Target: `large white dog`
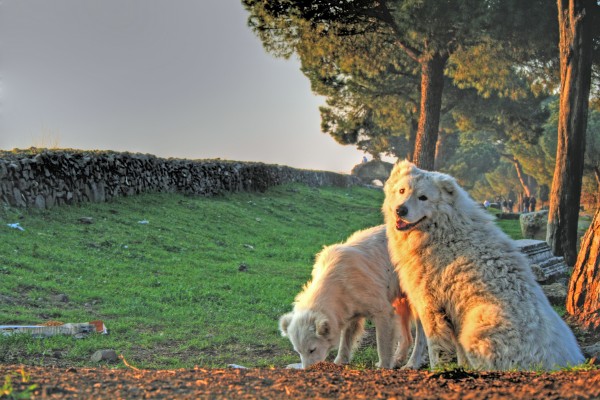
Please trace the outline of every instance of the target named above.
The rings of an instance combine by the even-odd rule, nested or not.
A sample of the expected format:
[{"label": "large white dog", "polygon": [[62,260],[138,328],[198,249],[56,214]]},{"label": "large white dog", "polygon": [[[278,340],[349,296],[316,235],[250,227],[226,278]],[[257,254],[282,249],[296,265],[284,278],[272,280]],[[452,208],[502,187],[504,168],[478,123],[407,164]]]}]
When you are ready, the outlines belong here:
[{"label": "large white dog", "polygon": [[390,255],[398,273],[402,287],[421,320],[427,339],[431,368],[435,367],[443,353],[456,352],[458,363],[478,369],[498,370],[543,368],[550,369],[583,363],[584,359],[571,330],[554,311],[536,281],[525,258],[518,250],[513,241],[494,224],[491,217],[448,175],[420,170],[408,161],[402,161],[396,164],[385,186],[385,199],[383,208],[389,241]]},{"label": "large white dog", "polygon": [[[324,360],[331,349],[338,346],[338,353],[334,363],[345,364],[350,362],[354,348],[363,334],[365,318],[369,318],[375,325],[379,361],[377,365],[384,368],[394,368],[396,363],[405,359],[412,340],[410,328],[410,306],[405,302],[395,302],[397,313],[392,304],[401,294],[397,275],[389,259],[385,225],[356,232],[345,243],[327,246],[318,254],[312,273],[312,279],[296,297],[293,311],[282,316],[278,325],[283,336],[288,336],[296,352],[300,355],[303,368]],[[425,341],[418,329],[413,353],[406,367],[417,368],[421,365],[421,355],[424,351]]]}]

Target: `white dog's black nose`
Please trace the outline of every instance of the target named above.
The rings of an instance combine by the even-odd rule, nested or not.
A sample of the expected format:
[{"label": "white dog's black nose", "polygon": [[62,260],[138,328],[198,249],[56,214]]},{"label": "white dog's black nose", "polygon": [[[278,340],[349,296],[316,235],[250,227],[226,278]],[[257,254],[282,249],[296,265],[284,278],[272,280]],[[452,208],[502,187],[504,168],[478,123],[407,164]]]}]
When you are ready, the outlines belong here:
[{"label": "white dog's black nose", "polygon": [[398,207],[397,206],[396,212],[397,216],[402,217],[406,216],[408,213],[408,209],[406,206],[402,205]]}]

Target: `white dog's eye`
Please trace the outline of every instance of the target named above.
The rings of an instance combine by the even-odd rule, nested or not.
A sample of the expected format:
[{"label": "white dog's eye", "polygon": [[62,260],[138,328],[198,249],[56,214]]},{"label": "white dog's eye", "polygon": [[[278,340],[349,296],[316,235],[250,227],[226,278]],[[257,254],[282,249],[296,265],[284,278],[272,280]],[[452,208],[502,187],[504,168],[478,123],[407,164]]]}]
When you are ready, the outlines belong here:
[{"label": "white dog's eye", "polygon": [[406,189],[402,188],[400,190],[399,188],[399,193],[402,194],[404,194],[405,190]]},{"label": "white dog's eye", "polygon": [[426,201],[428,199],[427,196],[423,195],[422,195],[417,198],[421,201]]},{"label": "white dog's eye", "polygon": [[312,348],[314,349],[310,349],[309,352],[311,354],[315,352],[316,348]]}]

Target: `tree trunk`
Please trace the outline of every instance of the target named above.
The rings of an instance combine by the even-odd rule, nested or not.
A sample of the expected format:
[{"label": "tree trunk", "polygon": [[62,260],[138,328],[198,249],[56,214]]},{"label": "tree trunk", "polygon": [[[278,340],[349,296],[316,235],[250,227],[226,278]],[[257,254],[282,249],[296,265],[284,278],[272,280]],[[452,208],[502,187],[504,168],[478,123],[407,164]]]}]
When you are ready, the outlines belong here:
[{"label": "tree trunk", "polygon": [[444,81],[444,71],[448,56],[437,53],[431,57],[421,62],[421,92],[420,113],[419,122],[414,152],[413,161],[418,167],[427,170],[434,170],[435,153],[440,121],[441,110]]},{"label": "tree trunk", "polygon": [[584,329],[600,330],[600,208],[598,208],[591,224],[583,238],[580,251],[570,280],[566,306],[567,311]]},{"label": "tree trunk", "polygon": [[418,131],[418,122],[415,118],[411,118],[411,129],[408,142],[409,142],[409,154],[407,154],[407,160],[411,162],[413,162],[413,157],[415,150],[417,133]]},{"label": "tree trunk", "polygon": [[573,265],[576,260],[577,250],[577,226],[581,193],[586,130],[591,76],[591,63],[593,27],[593,10],[596,0],[558,0],[558,15],[560,38],[559,46],[561,82],[557,154],[550,199],[550,207],[548,219],[547,240],[555,255],[564,257],[567,265]]}]

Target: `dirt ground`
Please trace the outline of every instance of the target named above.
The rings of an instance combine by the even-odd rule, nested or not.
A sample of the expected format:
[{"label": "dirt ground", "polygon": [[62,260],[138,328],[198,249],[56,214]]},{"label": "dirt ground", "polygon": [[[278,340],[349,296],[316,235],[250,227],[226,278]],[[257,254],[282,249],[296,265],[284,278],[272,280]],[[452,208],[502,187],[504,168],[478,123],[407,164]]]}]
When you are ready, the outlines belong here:
[{"label": "dirt ground", "polygon": [[[0,400],[20,398],[43,399],[326,399],[572,399],[600,399],[600,370],[545,373],[527,372],[467,372],[459,370],[439,372],[404,370],[359,370],[326,362],[319,363],[307,370],[278,368],[218,369],[140,370],[123,359],[108,366],[94,368],[74,367],[58,355],[45,355],[45,367],[10,364],[19,356],[4,357],[4,364],[0,364]],[[600,342],[600,332],[583,332],[575,328],[574,332],[581,346]],[[362,346],[375,346],[374,329],[368,329]],[[6,388],[6,377],[9,377],[13,395],[3,395],[3,384]],[[29,392],[30,397],[16,397],[25,393],[32,384],[37,386]],[[599,365],[598,356],[594,354],[593,363]],[[138,353],[136,359],[144,356]]]},{"label": "dirt ground", "polygon": [[165,371],[99,368],[25,367],[26,383],[22,382],[21,366],[11,365],[0,365],[0,377],[12,376],[13,394],[22,393],[31,385],[38,385],[31,393],[31,399],[288,399],[323,399],[327,398],[346,399],[510,399],[600,399],[600,370],[592,371],[546,373],[522,372],[493,372],[469,373],[461,371],[439,372],[395,370],[353,370],[324,361],[307,370],[275,369],[210,369],[172,370]]}]

